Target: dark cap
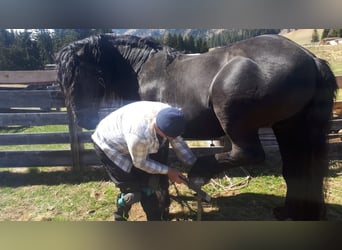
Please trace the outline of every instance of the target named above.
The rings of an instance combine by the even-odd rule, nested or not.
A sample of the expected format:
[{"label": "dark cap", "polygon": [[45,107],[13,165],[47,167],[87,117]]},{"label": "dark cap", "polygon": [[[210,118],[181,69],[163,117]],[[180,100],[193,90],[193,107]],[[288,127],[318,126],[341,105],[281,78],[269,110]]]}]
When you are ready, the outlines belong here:
[{"label": "dark cap", "polygon": [[178,136],[183,132],[185,125],[184,113],[180,110],[179,109],[170,107],[171,108],[166,108],[161,110],[157,115],[156,120],[156,124],[161,131],[166,135],[170,137],[174,138]]}]

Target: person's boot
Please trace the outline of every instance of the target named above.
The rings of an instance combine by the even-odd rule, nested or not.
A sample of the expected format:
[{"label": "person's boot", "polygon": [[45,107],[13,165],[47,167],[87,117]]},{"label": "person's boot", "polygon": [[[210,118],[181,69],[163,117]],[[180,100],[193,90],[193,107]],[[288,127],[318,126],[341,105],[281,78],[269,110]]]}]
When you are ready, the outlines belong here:
[{"label": "person's boot", "polygon": [[127,221],[129,217],[129,212],[133,203],[140,201],[141,195],[139,192],[134,192],[136,193],[125,193],[127,194],[121,193],[117,201],[117,209],[114,213],[114,220],[117,221]]},{"label": "person's boot", "polygon": [[114,221],[127,221],[129,217],[129,213],[131,206],[118,206],[116,211],[114,213]]}]

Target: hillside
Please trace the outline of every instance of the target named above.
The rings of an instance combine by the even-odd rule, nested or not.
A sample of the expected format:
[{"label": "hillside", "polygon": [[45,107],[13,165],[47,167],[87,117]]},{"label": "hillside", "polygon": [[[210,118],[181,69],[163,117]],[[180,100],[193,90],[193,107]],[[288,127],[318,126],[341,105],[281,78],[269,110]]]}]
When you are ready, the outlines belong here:
[{"label": "hillside", "polygon": [[[292,40],[301,45],[310,45],[311,43],[312,36],[313,32],[314,29],[296,29],[298,30],[293,30],[287,33],[281,33],[282,36],[286,37],[291,40]],[[317,29],[318,33],[320,38],[323,32],[323,29]]]},{"label": "hillside", "polygon": [[142,37],[145,37],[150,36],[156,38],[160,37],[167,33],[173,34],[190,35],[197,37],[198,36],[205,37],[209,37],[213,35],[213,34],[217,34],[225,30],[223,29],[113,29],[113,32],[119,35],[134,35]]},{"label": "hillside", "polygon": [[[288,33],[282,32],[281,35],[290,39],[301,45],[302,45],[313,53],[318,57],[328,61],[335,75],[342,75],[342,45],[328,46],[318,46],[311,43],[312,34],[314,29],[299,29],[297,30],[292,30]],[[324,29],[317,29],[320,38]]]},{"label": "hillside", "polygon": [[[151,36],[156,38],[162,36],[166,33],[175,34],[189,35],[207,37],[227,31],[234,31],[234,29],[229,30],[221,29],[114,29],[113,32],[119,35],[124,35],[122,34],[131,35],[135,35],[143,37]],[[313,29],[282,29],[280,34],[302,45],[311,44]],[[317,29],[320,37],[324,29]]]},{"label": "hillside", "polygon": [[[142,37],[152,36],[150,37],[158,38],[168,33],[171,34],[179,34],[183,36],[189,36],[206,38],[210,38],[216,35],[223,34],[227,35],[227,32],[230,36],[234,36],[241,35],[245,30],[245,32],[248,30],[238,29],[113,29],[112,31],[119,35],[134,35]],[[274,33],[274,31],[278,32],[280,29],[255,29],[250,31],[254,31],[258,30],[260,31],[264,30],[267,34],[268,32]]]}]

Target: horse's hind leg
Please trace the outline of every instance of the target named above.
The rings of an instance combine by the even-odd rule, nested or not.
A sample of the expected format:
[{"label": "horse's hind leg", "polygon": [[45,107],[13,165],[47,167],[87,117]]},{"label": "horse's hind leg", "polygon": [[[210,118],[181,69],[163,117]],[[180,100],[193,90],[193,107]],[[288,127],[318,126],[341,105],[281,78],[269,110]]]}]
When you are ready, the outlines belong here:
[{"label": "horse's hind leg", "polygon": [[[277,139],[283,163],[283,174],[287,187],[285,205],[274,209],[274,213],[277,219],[282,220],[289,218],[295,220],[316,220],[320,219],[322,209],[323,199],[322,184],[323,182],[322,178],[323,174],[318,171],[321,171],[319,165],[324,164],[324,163],[317,159],[312,163],[313,152],[310,143],[310,134],[304,114],[296,116],[286,121],[283,121],[273,126],[274,132]],[[314,165],[318,166],[317,169]]]},{"label": "horse's hind leg", "polygon": [[220,71],[211,87],[211,103],[215,113],[223,129],[230,139],[232,144],[232,148],[230,152],[216,155],[217,160],[228,163],[232,166],[259,163],[265,159],[265,154],[258,135],[258,129],[263,118],[260,114],[260,106],[259,101],[255,96],[253,90],[257,88],[263,80],[257,65],[252,61],[246,58],[240,57],[236,57],[224,66]]},{"label": "horse's hind leg", "polygon": [[243,165],[252,164],[256,164],[262,162],[265,158],[265,154],[260,141],[258,134],[258,130],[246,130],[229,126],[226,129],[228,135],[231,140],[232,148],[230,152],[220,153],[215,156],[218,161],[224,163],[228,163],[227,167],[239,166]]}]

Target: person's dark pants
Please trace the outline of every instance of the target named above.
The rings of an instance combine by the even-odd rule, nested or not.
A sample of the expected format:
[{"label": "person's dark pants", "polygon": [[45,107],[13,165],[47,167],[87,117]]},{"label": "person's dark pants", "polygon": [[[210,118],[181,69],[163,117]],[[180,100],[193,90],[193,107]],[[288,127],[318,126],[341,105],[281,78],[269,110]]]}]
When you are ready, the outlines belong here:
[{"label": "person's dark pants", "polygon": [[[110,178],[120,190],[121,193],[117,201],[117,208],[114,214],[114,219],[117,221],[123,220],[123,221],[128,219],[128,214],[132,204],[124,204],[120,205],[119,199],[123,197],[127,194],[133,194],[139,199],[143,209],[147,216],[147,220],[152,221],[166,220],[168,216],[168,211],[170,204],[170,198],[168,189],[169,187],[168,175],[156,174],[150,174],[139,169],[133,166],[133,167],[130,173],[125,172],[109,159],[101,149],[94,143],[94,148],[96,153],[102,162]],[[166,142],[165,145],[159,149],[158,153],[148,156],[152,159],[162,163],[166,164],[168,153],[168,145]],[[137,199],[133,202],[139,201]]]}]

